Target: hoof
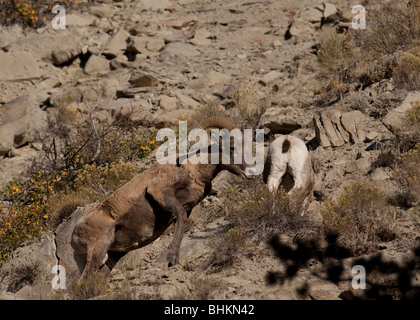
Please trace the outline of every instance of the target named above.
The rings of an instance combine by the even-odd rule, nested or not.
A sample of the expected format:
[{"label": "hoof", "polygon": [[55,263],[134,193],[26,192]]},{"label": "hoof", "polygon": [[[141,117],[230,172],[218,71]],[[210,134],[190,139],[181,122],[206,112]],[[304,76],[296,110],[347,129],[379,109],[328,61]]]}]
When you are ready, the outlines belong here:
[{"label": "hoof", "polygon": [[178,264],[178,259],[175,257],[171,255],[168,255],[167,258],[168,263],[168,267],[171,267],[177,264]]}]

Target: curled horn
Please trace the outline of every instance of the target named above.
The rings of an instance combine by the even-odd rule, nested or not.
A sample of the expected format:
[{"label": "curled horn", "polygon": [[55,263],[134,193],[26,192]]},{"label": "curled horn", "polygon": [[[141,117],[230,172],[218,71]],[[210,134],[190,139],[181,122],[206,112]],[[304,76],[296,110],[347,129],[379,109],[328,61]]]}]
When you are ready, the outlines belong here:
[{"label": "curled horn", "polygon": [[226,118],[217,116],[213,116],[215,117],[210,117],[202,121],[194,127],[196,128],[194,129],[202,129],[204,130],[210,128],[228,129],[230,131],[233,129],[237,128],[237,125],[230,120]]}]

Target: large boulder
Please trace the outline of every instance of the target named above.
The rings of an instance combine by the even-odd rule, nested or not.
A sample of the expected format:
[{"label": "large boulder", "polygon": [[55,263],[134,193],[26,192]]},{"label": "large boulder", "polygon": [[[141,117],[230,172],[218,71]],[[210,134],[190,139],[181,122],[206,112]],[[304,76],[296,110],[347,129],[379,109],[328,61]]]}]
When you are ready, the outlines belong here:
[{"label": "large boulder", "polygon": [[5,155],[14,148],[18,148],[36,139],[38,133],[42,132],[46,125],[46,121],[47,113],[39,108],[35,100],[27,95],[16,98],[0,107],[0,157]]},{"label": "large boulder", "polygon": [[120,29],[107,41],[103,48],[102,48],[105,55],[113,57],[116,57],[123,54],[127,48],[127,40],[130,36],[130,34],[124,30]]},{"label": "large boulder", "polygon": [[194,45],[188,43],[176,42],[170,42],[172,43],[168,43],[160,53],[159,57],[159,61],[164,61],[168,59],[170,59],[176,56],[181,57],[191,58],[197,56],[201,54],[195,47]]},{"label": "large boulder", "polygon": [[25,52],[12,53],[0,51],[0,81],[19,81],[36,79],[41,78],[42,74],[40,69],[38,63],[31,53]]},{"label": "large boulder", "polygon": [[268,129],[270,133],[275,134],[288,134],[292,132],[308,125],[311,121],[312,117],[309,113],[302,109],[297,108],[290,106],[284,107],[286,108],[274,107],[268,108],[260,118],[259,127],[262,128]]},{"label": "large boulder", "polygon": [[75,260],[73,255],[74,251],[71,245],[71,237],[74,229],[77,223],[84,215],[87,212],[95,206],[92,204],[84,207],[80,207],[76,210],[73,213],[68,220],[65,221],[58,226],[55,232],[56,254],[58,259],[58,263],[64,267],[66,271],[66,275],[70,277],[76,277],[80,276],[80,271],[78,266]]},{"label": "large boulder", "polygon": [[[15,250],[11,259],[6,262],[2,267],[2,274],[3,278],[0,284],[0,299],[43,299],[50,298],[53,292],[52,283],[54,277],[57,273],[52,269],[58,265],[64,267],[65,273],[66,287],[70,285],[72,280],[77,279],[80,275],[80,271],[73,255],[74,251],[70,244],[72,233],[76,224],[83,215],[95,205],[92,204],[85,207],[80,207],[66,220],[60,224],[54,232],[50,232],[43,238],[27,244]],[[32,267],[36,274],[31,274],[31,281],[25,278],[25,274],[21,275],[15,272],[17,266],[24,267],[30,271]]]},{"label": "large boulder", "polygon": [[342,112],[336,109],[330,109],[323,112],[313,118],[313,123],[315,128],[316,138],[322,147],[339,147],[347,143],[356,144],[365,142],[369,142],[375,139],[383,139],[391,137],[391,133],[378,121],[372,119],[357,110],[342,113]]},{"label": "large boulder", "polygon": [[419,91],[415,92],[409,92],[404,100],[401,105],[390,111],[387,114],[382,120],[382,122],[387,128],[393,132],[396,132],[404,128],[406,124],[406,117],[405,115],[406,111],[412,108],[414,103],[420,103],[420,92]]}]

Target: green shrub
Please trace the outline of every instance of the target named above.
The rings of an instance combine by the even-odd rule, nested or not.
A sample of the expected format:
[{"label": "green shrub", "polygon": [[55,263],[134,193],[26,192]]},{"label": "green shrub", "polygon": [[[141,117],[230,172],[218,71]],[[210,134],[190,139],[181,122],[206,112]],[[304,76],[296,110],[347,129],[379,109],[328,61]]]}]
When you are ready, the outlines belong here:
[{"label": "green shrub", "polygon": [[413,208],[414,212],[420,213],[420,143],[413,149],[400,155],[398,159],[397,167],[394,172],[393,177],[399,186],[399,190],[396,196],[397,198],[397,204],[404,208]]},{"label": "green shrub", "polygon": [[146,131],[128,116],[118,117],[111,125],[97,126],[101,144],[98,150],[98,141],[89,122],[85,121],[75,124],[67,124],[49,119],[47,135],[41,138],[43,146],[41,156],[37,157],[28,172],[28,178],[19,180],[13,179],[0,193],[0,199],[4,204],[4,208],[0,207],[0,237],[0,265],[9,257],[11,252],[28,239],[40,237],[42,233],[55,227],[79,206],[94,201],[101,200],[111,192],[115,191],[120,185],[133,177],[137,167],[125,161],[144,158],[158,145],[153,136],[153,131]]},{"label": "green shrub", "polygon": [[324,229],[327,233],[339,234],[339,242],[350,250],[352,254],[356,256],[372,252],[373,250],[380,241],[389,241],[394,239],[397,235],[395,224],[396,222],[396,210],[387,202],[387,198],[384,193],[374,186],[369,186],[359,183],[355,183],[347,188],[336,200],[327,201],[322,208],[321,213],[323,217]]},{"label": "green shrub", "polygon": [[[416,130],[420,130],[420,101],[417,101],[417,102],[413,104],[412,108],[411,108],[407,110],[405,115],[410,127],[409,129]],[[420,69],[419,72],[420,74]]]},{"label": "green shrub", "polygon": [[350,62],[349,62],[352,57],[352,53],[346,39],[346,35],[334,33],[332,33],[329,37],[321,41],[317,52],[318,62],[321,68],[320,70],[320,74],[322,78],[327,78],[334,77],[334,80],[338,81],[342,81],[346,79],[347,75],[347,69]]},{"label": "green shrub", "polygon": [[243,256],[246,254],[251,254],[251,249],[253,246],[245,235],[237,228],[230,228],[227,233],[223,235],[215,237],[210,243],[209,247],[213,250],[209,257],[205,262],[203,267],[210,272],[218,272],[222,270],[227,267],[231,266]]},{"label": "green shrub", "polygon": [[399,62],[397,67],[395,68],[393,78],[395,83],[398,88],[404,88],[408,90],[420,90],[420,55],[416,55],[409,53],[405,53],[401,58]]},{"label": "green shrub", "polygon": [[251,181],[249,185],[242,189],[237,186],[230,187],[226,190],[227,206],[227,218],[231,222],[233,227],[237,228],[250,239],[257,244],[268,239],[277,233],[294,233],[301,230],[309,230],[312,226],[311,222],[305,216],[301,215],[303,209],[302,204],[302,193],[296,192],[293,196],[289,196],[282,187],[275,193],[270,192],[265,184],[263,184],[261,180]]},{"label": "green shrub", "polygon": [[7,291],[15,293],[25,286],[28,285],[33,285],[40,279],[42,275],[45,271],[45,266],[43,262],[37,258],[27,258],[29,257],[19,258],[13,257],[8,265],[3,265],[0,269],[0,283],[7,277],[9,285]]},{"label": "green shrub", "polygon": [[400,49],[404,49],[409,48],[417,37],[416,31],[419,27],[415,14],[415,3],[409,5],[407,0],[399,0],[401,1],[383,2],[377,10],[369,10],[368,23],[369,25],[363,34],[362,41],[362,48],[366,51],[376,54],[391,54]]},{"label": "green shrub", "polygon": [[318,90],[321,94],[316,101],[321,105],[328,105],[336,101],[353,86],[364,88],[385,79],[389,79],[395,74],[397,87],[412,90],[418,89],[419,78],[417,54],[406,53],[399,61],[402,50],[415,52],[417,43],[419,39],[420,21],[415,16],[415,7],[407,1],[394,1],[381,3],[377,9],[369,10],[367,18],[367,30],[355,30],[351,28],[343,34],[332,33],[326,40],[321,40],[318,48],[319,76],[321,80],[322,88]]}]

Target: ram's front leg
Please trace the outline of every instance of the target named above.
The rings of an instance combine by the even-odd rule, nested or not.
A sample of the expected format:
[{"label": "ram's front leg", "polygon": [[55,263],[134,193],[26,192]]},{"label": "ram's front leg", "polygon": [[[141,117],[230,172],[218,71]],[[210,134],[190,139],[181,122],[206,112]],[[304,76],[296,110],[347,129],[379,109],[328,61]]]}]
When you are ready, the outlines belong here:
[{"label": "ram's front leg", "polygon": [[170,189],[166,189],[159,191],[148,190],[147,191],[154,199],[163,209],[172,213],[176,217],[174,235],[171,244],[169,245],[167,257],[168,265],[171,266],[177,264],[179,261],[179,255],[181,242],[184,234],[187,217],[187,212],[175,196],[174,190]]}]

